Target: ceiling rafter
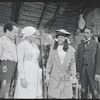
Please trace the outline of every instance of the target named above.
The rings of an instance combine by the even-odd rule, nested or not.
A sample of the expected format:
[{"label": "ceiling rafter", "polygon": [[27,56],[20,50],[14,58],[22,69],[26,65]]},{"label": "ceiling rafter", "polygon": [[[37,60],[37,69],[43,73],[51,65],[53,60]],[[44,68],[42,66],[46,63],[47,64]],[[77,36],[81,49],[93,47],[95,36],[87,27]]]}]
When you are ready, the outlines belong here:
[{"label": "ceiling rafter", "polygon": [[51,24],[49,28],[50,31],[51,28],[54,24],[55,23],[58,16],[60,7],[61,7],[61,3],[60,1],[57,5],[57,8],[52,20]]},{"label": "ceiling rafter", "polygon": [[[65,26],[67,30],[68,25],[72,17],[73,11],[74,10],[74,6],[72,5],[72,7],[71,7],[71,13],[69,14],[69,16],[68,16],[68,20],[67,20],[66,24],[65,24],[66,26]],[[74,4],[74,3],[73,3]]]},{"label": "ceiling rafter", "polygon": [[41,14],[40,19],[37,25],[37,28],[39,28],[41,24],[42,20],[47,8],[48,4],[48,2],[46,2],[44,6],[43,10]]},{"label": "ceiling rafter", "polygon": [[23,2],[13,2],[12,7],[12,15],[13,13],[12,20],[17,23],[18,23],[18,19],[20,10]]}]

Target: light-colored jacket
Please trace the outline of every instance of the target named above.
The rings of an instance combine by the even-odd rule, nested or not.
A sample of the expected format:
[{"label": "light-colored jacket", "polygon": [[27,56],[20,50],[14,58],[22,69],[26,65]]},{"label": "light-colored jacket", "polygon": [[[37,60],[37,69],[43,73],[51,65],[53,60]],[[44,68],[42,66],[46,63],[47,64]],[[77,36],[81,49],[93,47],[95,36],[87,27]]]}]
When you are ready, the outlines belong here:
[{"label": "light-colored jacket", "polygon": [[[51,83],[50,85],[49,83],[48,90],[48,95],[49,95],[55,98],[71,98],[73,95],[72,86],[72,82],[74,77],[76,74],[76,69],[75,54],[75,49],[71,46],[69,44],[69,47],[66,53],[66,55],[63,63],[62,65],[57,51],[58,50],[53,50],[53,48],[52,46],[50,52],[49,57],[47,62],[47,66],[46,71],[49,75],[50,73]],[[61,77],[62,74],[65,74],[65,78],[64,81]],[[70,77],[72,80],[68,81],[67,77]]]}]

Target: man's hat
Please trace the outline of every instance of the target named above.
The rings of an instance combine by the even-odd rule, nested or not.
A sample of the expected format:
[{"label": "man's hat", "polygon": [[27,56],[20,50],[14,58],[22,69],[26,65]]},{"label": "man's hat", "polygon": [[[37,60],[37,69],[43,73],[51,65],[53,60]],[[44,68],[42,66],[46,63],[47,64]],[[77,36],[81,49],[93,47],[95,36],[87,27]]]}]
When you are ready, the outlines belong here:
[{"label": "man's hat", "polygon": [[56,37],[58,37],[59,35],[68,36],[72,34],[70,33],[64,29],[58,29],[60,30],[55,30],[56,34]]}]

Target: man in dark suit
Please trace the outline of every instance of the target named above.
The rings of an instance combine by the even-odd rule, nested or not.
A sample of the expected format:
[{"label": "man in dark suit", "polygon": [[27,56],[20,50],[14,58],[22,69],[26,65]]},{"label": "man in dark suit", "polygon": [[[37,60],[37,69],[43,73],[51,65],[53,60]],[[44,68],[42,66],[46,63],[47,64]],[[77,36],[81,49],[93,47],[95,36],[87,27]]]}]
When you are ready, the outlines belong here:
[{"label": "man in dark suit", "polygon": [[84,40],[82,40],[80,44],[78,46],[77,57],[76,61],[77,69],[77,73],[79,74],[81,82],[81,89],[82,89],[81,93],[81,97],[87,99],[88,97],[88,87],[89,85],[89,89],[92,94],[92,98],[98,98],[100,97],[96,88],[95,82],[95,78],[96,79],[100,78],[100,46],[99,42],[96,42],[96,41],[92,39],[93,32],[91,31],[93,31],[92,28],[88,27],[84,29]]}]

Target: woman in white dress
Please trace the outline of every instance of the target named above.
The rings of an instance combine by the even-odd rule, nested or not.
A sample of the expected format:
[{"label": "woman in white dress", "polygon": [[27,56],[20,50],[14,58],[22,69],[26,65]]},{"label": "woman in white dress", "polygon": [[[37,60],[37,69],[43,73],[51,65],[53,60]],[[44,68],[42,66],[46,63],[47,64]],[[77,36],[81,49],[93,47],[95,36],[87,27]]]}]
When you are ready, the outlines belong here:
[{"label": "woman in white dress", "polygon": [[21,32],[23,35],[24,41],[18,44],[17,48],[18,56],[18,75],[16,87],[15,92],[14,98],[39,98],[41,97],[42,99],[42,83],[41,85],[42,77],[42,69],[40,69],[38,60],[40,52],[36,44],[34,43],[36,39],[37,35],[36,29],[35,28],[31,26],[28,26],[24,28]]}]

